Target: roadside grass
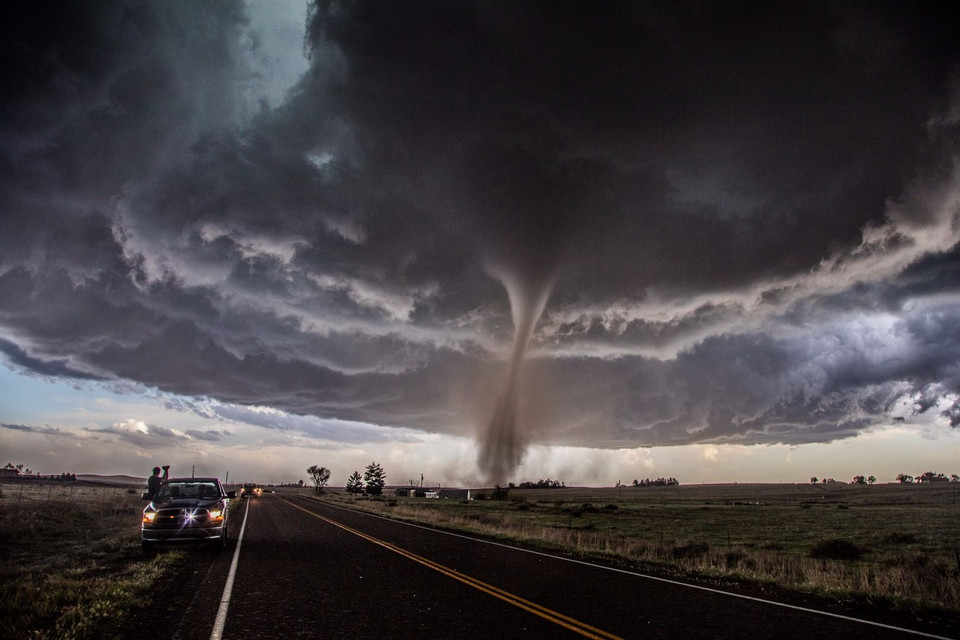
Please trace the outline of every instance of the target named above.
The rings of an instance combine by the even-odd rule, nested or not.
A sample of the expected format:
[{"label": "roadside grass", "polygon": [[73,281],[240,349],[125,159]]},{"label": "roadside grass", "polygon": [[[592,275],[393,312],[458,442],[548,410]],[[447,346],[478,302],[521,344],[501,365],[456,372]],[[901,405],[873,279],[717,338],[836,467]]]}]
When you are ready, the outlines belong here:
[{"label": "roadside grass", "polygon": [[123,631],[135,611],[149,603],[151,592],[181,558],[182,551],[146,556],[140,550],[138,515],[143,506],[138,490],[67,483],[21,482],[0,484],[0,637],[40,639],[124,638]]},{"label": "roadside grass", "polygon": [[357,497],[328,492],[322,499],[405,520],[532,545],[580,557],[601,559],[711,580],[769,584],[795,591],[812,593],[844,601],[868,603],[901,610],[960,612],[960,534],[957,527],[957,502],[960,497],[960,483],[928,485],[701,485],[607,489],[511,490],[507,500],[430,500],[421,498]]}]

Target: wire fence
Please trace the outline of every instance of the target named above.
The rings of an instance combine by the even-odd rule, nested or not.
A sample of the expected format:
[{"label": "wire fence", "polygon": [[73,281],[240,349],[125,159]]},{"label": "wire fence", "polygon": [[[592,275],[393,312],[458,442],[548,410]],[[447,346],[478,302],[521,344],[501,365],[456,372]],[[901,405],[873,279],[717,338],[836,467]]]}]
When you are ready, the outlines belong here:
[{"label": "wire fence", "polygon": [[73,481],[45,480],[19,480],[0,482],[0,504],[7,505],[28,502],[83,502],[122,501],[126,499],[139,499],[141,492],[146,490],[146,487],[137,487],[126,485],[96,485]]}]

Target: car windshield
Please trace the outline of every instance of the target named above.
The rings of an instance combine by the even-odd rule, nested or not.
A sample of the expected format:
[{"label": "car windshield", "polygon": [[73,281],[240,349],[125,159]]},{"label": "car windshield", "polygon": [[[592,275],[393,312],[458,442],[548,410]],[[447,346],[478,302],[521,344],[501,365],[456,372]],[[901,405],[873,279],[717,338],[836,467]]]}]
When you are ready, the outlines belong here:
[{"label": "car windshield", "polygon": [[168,482],[162,486],[157,497],[158,499],[173,498],[219,498],[219,492],[215,483],[209,482]]}]

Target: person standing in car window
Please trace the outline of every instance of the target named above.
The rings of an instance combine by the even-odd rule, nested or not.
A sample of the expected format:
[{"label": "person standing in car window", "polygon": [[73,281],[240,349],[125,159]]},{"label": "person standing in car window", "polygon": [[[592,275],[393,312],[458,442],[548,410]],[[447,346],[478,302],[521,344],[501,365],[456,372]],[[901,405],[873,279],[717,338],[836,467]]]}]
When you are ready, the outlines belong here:
[{"label": "person standing in car window", "polygon": [[162,467],[163,473],[161,478],[161,467],[153,467],[153,475],[148,478],[148,494],[150,499],[153,500],[157,495],[160,489],[162,482],[168,479],[169,464]]}]

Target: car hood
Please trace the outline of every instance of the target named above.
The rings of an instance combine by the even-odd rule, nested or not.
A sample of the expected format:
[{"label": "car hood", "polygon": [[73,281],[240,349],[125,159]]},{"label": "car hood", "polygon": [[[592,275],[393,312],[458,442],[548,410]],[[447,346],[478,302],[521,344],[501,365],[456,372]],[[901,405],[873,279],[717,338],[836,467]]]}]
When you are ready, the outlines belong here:
[{"label": "car hood", "polygon": [[174,508],[212,508],[220,505],[220,498],[211,499],[207,498],[202,499],[194,498],[178,498],[176,499],[154,500],[151,504],[155,510]]}]

